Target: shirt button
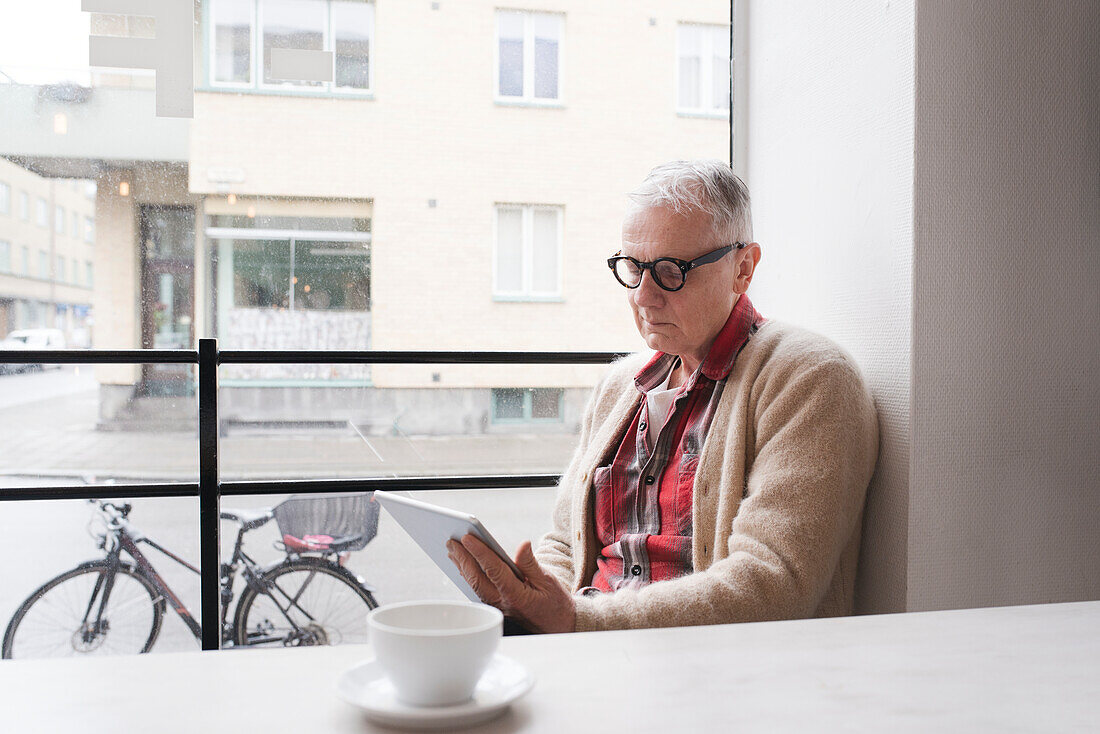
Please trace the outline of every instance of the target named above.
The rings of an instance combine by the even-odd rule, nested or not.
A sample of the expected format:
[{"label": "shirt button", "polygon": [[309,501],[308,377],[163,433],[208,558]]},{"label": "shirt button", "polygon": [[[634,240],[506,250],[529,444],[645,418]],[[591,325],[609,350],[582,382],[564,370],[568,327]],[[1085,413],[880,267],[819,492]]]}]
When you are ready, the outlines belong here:
[{"label": "shirt button", "polygon": [[645,484],[650,485],[654,484],[655,478],[652,476],[647,476],[645,479]]},{"label": "shirt button", "polygon": [[641,430],[645,430],[646,426],[646,424],[645,422],[641,422],[639,425],[639,429]]},{"label": "shirt button", "polygon": [[632,566],[631,570],[631,574],[635,576],[641,575],[642,571],[641,566],[636,564]]}]

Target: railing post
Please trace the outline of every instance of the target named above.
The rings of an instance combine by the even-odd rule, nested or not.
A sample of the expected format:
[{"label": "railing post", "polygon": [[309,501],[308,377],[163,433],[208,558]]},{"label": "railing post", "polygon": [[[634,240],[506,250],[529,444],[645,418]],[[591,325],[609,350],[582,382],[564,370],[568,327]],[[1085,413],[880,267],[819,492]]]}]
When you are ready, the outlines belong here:
[{"label": "railing post", "polygon": [[218,348],[216,339],[203,338],[199,340],[198,361],[199,441],[199,514],[200,528],[201,610],[202,650],[216,650],[220,648],[221,636],[220,591],[220,542],[219,529],[220,501],[218,453],[219,435],[218,406]]}]

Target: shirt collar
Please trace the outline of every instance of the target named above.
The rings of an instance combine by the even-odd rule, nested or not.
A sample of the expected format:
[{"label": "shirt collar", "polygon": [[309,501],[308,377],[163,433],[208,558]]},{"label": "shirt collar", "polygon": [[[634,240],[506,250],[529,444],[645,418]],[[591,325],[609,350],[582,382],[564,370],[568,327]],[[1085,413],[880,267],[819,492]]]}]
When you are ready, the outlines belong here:
[{"label": "shirt collar", "polygon": [[[732,369],[737,356],[747,341],[765,321],[764,317],[756,311],[747,295],[743,293],[735,303],[726,322],[716,337],[698,370],[690,376],[684,387],[688,391],[692,390],[700,374],[714,381],[726,378]],[[636,374],[635,383],[639,392],[646,393],[660,386],[678,359],[675,355],[659,352]]]}]

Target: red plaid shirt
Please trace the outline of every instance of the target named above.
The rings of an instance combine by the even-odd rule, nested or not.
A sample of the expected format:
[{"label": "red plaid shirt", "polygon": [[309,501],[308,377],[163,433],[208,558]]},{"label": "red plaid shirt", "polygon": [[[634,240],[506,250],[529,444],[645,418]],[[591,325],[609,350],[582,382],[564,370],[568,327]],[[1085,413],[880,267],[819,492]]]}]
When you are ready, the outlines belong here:
[{"label": "red plaid shirt", "polygon": [[[605,592],[680,577],[694,571],[691,557],[693,485],[701,450],[729,374],[739,352],[764,321],[745,294],[740,296],[700,367],[680,386],[663,427],[651,427],[645,394],[661,386],[679,360],[673,355],[658,352],[634,379],[643,399],[622,441],[611,465],[598,468],[594,474],[596,535],[602,548],[588,593]],[[655,440],[650,440],[650,430],[659,430]]]}]

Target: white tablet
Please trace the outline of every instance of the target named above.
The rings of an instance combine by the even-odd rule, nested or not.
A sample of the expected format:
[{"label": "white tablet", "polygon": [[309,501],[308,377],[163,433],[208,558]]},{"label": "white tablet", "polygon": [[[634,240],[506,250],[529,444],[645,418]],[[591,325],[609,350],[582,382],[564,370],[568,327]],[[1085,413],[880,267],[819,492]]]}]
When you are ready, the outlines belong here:
[{"label": "white tablet", "polygon": [[523,580],[524,576],[497,542],[475,516],[384,491],[374,491],[374,497],[435,563],[470,600],[481,601],[448,556],[446,544],[449,539],[459,540],[468,533],[477,536],[507,564],[519,579]]}]

